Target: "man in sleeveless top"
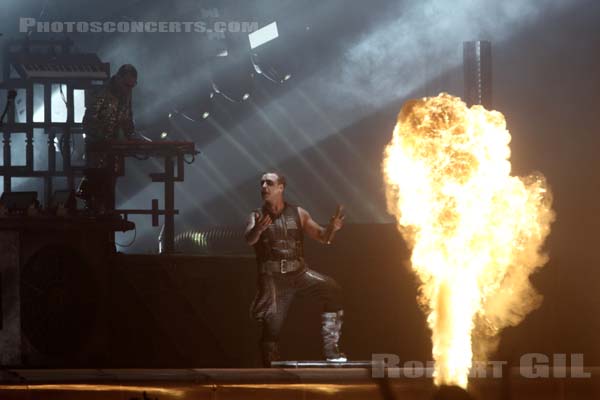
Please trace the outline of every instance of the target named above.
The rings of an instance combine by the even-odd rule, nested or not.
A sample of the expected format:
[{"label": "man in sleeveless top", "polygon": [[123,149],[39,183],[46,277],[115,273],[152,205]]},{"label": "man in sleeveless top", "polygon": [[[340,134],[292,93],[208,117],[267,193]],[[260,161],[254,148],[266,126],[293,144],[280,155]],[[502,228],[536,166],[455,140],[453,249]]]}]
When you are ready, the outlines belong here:
[{"label": "man in sleeveless top", "polygon": [[304,260],[303,247],[304,235],[323,243],[327,242],[328,232],[341,229],[344,217],[339,215],[332,217],[329,228],[325,229],[315,222],[307,211],[284,201],[285,179],[280,173],[270,172],[264,174],[261,179],[261,194],[264,202],[262,208],[253,211],[249,218],[245,234],[245,238],[248,244],[254,246],[258,267],[258,291],[251,308],[252,316],[258,320],[262,327],[261,346],[263,366],[270,367],[272,361],[279,360],[279,335],[291,302],[298,293],[317,297],[323,304],[322,324],[323,350],[326,360],[334,362],[345,362],[347,357],[339,351],[338,344],[342,323],[343,312],[341,302],[341,288],[333,279],[308,268]]}]

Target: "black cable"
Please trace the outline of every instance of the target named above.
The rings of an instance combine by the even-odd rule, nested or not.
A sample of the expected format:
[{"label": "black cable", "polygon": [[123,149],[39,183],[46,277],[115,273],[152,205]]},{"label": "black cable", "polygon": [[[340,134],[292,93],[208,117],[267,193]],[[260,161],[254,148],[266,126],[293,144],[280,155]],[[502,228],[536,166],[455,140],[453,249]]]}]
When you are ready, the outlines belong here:
[{"label": "black cable", "polygon": [[14,106],[14,101],[17,95],[17,92],[13,89],[12,89],[8,91],[7,96],[6,104],[2,114],[1,113],[0,120],[0,127],[4,126],[3,125],[4,118],[7,114],[11,106]]},{"label": "black cable", "polygon": [[66,107],[67,106],[68,108],[68,103],[66,98],[63,92],[63,84],[59,84],[59,89],[61,96],[62,99]]}]

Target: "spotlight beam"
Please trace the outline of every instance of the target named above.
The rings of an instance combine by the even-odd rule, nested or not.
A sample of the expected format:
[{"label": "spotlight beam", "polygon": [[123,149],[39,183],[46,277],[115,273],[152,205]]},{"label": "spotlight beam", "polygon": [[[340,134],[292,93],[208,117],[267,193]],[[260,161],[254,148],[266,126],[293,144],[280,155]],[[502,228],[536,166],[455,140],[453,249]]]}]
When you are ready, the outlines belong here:
[{"label": "spotlight beam", "polygon": [[[345,50],[342,56],[304,80],[296,83],[299,89],[315,101],[310,105],[299,103],[297,90],[289,91],[262,106],[262,112],[249,116],[238,123],[254,133],[252,142],[270,145],[273,133],[263,128],[264,122],[274,114],[279,106],[292,110],[306,132],[311,132],[313,143],[318,143],[338,133],[354,123],[391,103],[396,102],[423,88],[428,79],[422,73],[424,60],[437,63],[440,74],[460,65],[460,45],[465,38],[478,37],[480,32],[484,32],[496,42],[507,40],[541,16],[562,11],[567,7],[565,2],[550,0],[496,3],[500,15],[493,19],[485,19],[473,24],[472,15],[485,15],[485,9],[491,6],[489,1],[475,2],[461,0],[458,4],[427,0],[417,3],[394,5],[387,13],[389,20],[379,24],[376,30]],[[290,135],[275,132],[276,136],[286,143],[275,156],[281,161],[297,155],[306,148],[307,144]],[[249,179],[253,170],[235,172],[231,177],[232,184]],[[208,151],[223,151],[225,145],[218,140],[210,144]],[[315,113],[315,109],[327,110],[327,123]],[[390,66],[398,66],[398,70],[392,74],[388,73]]]}]

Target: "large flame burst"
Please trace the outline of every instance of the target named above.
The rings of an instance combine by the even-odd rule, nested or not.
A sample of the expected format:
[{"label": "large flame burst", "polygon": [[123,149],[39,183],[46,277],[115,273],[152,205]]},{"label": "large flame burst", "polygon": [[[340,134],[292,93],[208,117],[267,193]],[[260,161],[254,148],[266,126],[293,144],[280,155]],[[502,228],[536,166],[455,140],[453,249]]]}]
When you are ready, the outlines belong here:
[{"label": "large flame burst", "polygon": [[510,137],[503,114],[478,106],[468,107],[459,98],[443,93],[438,96],[407,102],[400,111],[391,142],[386,147],[383,165],[388,210],[397,218],[399,230],[412,249],[411,264],[420,280],[419,302],[427,314],[427,322],[432,332],[432,350],[435,363],[434,380],[436,384],[453,384],[466,388],[475,349],[478,357],[483,357],[490,349],[491,340],[504,327],[518,324],[527,313],[539,305],[541,298],[531,286],[528,277],[535,269],[544,265],[547,259],[540,251],[554,217],[551,207],[551,196],[543,176],[538,174],[522,177],[510,176]]}]

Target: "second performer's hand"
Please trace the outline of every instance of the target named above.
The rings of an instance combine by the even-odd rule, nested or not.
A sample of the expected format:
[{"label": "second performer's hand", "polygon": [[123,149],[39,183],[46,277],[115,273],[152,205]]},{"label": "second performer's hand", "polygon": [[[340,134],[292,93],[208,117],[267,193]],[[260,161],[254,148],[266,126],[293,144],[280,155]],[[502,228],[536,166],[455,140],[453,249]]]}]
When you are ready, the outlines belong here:
[{"label": "second performer's hand", "polygon": [[266,214],[259,218],[257,215],[255,222],[256,229],[260,232],[262,232],[266,230],[272,223],[272,219],[271,219],[270,215]]}]

